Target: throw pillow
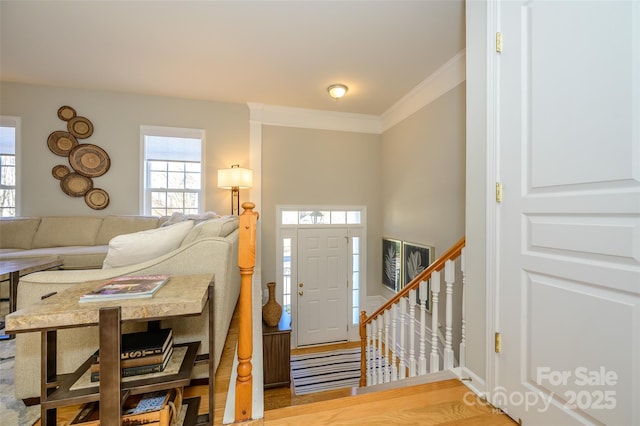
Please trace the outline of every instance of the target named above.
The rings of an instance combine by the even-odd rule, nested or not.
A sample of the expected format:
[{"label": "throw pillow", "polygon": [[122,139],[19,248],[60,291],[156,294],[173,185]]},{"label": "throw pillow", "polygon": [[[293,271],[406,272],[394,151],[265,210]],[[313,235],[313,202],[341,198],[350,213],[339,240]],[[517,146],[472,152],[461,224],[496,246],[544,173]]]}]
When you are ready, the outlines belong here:
[{"label": "throw pillow", "polygon": [[103,264],[103,269],[125,266],[139,263],[156,258],[178,248],[184,238],[193,226],[193,221],[185,221],[170,226],[157,228],[149,230],[128,234],[119,235],[110,240],[109,245],[108,252]]}]

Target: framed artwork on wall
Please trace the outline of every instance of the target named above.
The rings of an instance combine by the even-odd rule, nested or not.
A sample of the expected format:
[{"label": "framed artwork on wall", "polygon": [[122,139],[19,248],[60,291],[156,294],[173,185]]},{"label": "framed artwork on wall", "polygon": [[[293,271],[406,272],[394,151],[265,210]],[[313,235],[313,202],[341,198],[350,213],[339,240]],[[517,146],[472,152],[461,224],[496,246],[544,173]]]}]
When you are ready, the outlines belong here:
[{"label": "framed artwork on wall", "polygon": [[[407,242],[403,242],[402,246],[402,286],[405,286],[426,269],[434,261],[435,253],[435,247],[422,245]],[[427,294],[426,307],[427,311],[431,312],[431,304],[430,279],[429,281]],[[419,291],[418,293],[418,300],[420,304],[424,302],[419,299]]]},{"label": "framed artwork on wall", "polygon": [[402,259],[401,254],[402,246],[399,240],[383,238],[382,249],[382,284],[395,292],[399,291],[401,287],[401,263]]}]

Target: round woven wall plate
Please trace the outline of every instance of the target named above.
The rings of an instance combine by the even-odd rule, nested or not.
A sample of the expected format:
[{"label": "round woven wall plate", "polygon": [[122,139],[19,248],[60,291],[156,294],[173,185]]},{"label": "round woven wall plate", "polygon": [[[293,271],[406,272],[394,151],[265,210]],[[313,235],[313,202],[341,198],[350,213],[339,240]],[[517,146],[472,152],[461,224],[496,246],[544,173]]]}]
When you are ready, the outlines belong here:
[{"label": "round woven wall plate", "polygon": [[68,167],[64,165],[57,165],[52,168],[52,173],[53,177],[59,180],[61,180],[70,173],[70,171]]},{"label": "round woven wall plate", "polygon": [[63,106],[58,109],[57,114],[60,119],[64,121],[68,121],[75,117],[76,117],[76,112],[72,107],[68,106]]},{"label": "round woven wall plate", "polygon": [[68,156],[72,149],[78,145],[78,142],[76,138],[68,132],[64,131],[53,131],[49,136],[47,140],[47,144],[49,148],[54,154],[65,157]]},{"label": "round woven wall plate", "polygon": [[92,179],[74,172],[68,174],[61,180],[60,185],[63,192],[70,196],[77,197],[83,196],[86,193],[93,188],[93,183]]},{"label": "round woven wall plate", "polygon": [[95,210],[99,210],[103,209],[107,207],[109,203],[109,197],[108,193],[104,190],[100,188],[93,188],[87,192],[84,196],[86,204],[91,208]]},{"label": "round woven wall plate", "polygon": [[68,131],[77,138],[83,139],[91,136],[93,132],[93,125],[90,120],[85,117],[79,116],[75,116],[68,121],[67,126]]},{"label": "round woven wall plate", "polygon": [[88,177],[96,177],[101,176],[109,170],[110,166],[110,159],[107,153],[101,148],[92,144],[79,144],[69,152],[69,162],[72,168],[78,173]]}]

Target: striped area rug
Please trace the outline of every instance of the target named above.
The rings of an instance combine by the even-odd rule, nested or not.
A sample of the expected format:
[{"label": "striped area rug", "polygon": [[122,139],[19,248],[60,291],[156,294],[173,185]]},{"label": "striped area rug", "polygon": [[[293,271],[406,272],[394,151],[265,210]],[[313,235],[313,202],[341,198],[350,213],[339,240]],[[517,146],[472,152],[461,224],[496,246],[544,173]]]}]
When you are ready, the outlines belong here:
[{"label": "striped area rug", "polygon": [[358,386],[360,377],[360,348],[349,349],[291,356],[291,370],[295,394],[300,395],[347,387]]}]

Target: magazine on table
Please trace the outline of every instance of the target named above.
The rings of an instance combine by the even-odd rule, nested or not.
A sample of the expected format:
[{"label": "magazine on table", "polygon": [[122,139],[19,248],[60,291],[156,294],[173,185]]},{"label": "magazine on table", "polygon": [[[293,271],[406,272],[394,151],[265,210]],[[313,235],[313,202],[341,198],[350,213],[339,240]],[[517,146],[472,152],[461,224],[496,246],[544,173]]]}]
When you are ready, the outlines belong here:
[{"label": "magazine on table", "polygon": [[158,275],[130,276],[123,276],[114,278],[107,281],[95,290],[81,296],[80,303],[139,298],[150,298],[170,279],[170,275],[166,274]]}]

